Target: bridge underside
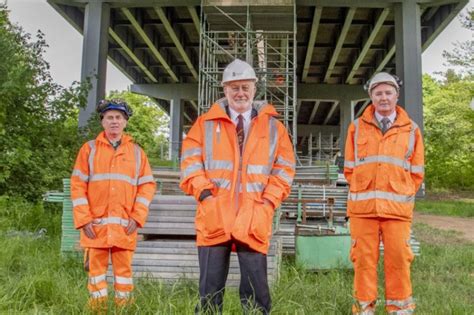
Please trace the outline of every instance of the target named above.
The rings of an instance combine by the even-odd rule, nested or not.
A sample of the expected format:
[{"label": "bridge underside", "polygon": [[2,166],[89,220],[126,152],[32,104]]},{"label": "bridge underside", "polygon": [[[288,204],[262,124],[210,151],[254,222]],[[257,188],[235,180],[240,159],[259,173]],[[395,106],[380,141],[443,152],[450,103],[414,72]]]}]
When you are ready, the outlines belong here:
[{"label": "bridge underside", "polygon": [[[149,0],[118,0],[100,1],[78,0],[47,0],[74,28],[84,35],[82,78],[91,78],[92,84],[87,108],[80,113],[80,125],[84,124],[93,112],[97,101],[105,96],[106,60],[110,61],[133,82],[132,91],[152,97],[172,118],[170,141],[172,145],[171,158],[178,157],[182,131],[186,131],[197,117],[199,110],[199,96],[200,50],[203,10],[204,6],[228,6],[248,8],[252,24],[261,28],[277,28],[285,20],[278,16],[277,7],[292,7],[294,12],[295,46],[294,44],[296,97],[290,108],[296,128],[294,138],[299,155],[311,155],[324,159],[333,158],[343,146],[347,127],[351,120],[358,116],[369,103],[362,86],[372,74],[382,70],[395,73],[405,82],[399,100],[418,125],[422,125],[421,54],[466,4],[469,0],[422,0],[414,1],[392,0],[380,1],[358,0],[256,0],[252,1],[236,0],[219,1],[215,0],[179,0],[171,1]],[[274,18],[267,17],[272,11]]]}]

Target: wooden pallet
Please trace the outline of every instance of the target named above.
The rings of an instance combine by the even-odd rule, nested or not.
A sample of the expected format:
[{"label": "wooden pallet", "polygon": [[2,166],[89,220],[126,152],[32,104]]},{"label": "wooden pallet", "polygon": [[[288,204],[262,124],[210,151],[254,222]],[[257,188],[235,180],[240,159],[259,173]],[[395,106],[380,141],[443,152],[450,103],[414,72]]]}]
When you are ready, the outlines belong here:
[{"label": "wooden pallet", "polygon": [[143,228],[138,231],[138,233],[143,235],[190,236],[196,235],[194,220],[197,204],[194,198],[190,196],[178,195],[163,195],[155,194],[149,208],[149,212],[147,220]]},{"label": "wooden pallet", "polygon": [[[197,282],[199,278],[199,274],[198,251],[194,240],[148,240],[138,242],[133,261],[132,266],[135,279],[143,278],[162,281],[166,283],[170,283],[179,280],[188,280]],[[278,237],[274,237],[271,242],[270,250],[267,256],[268,276],[268,280],[270,284],[275,283],[278,279],[281,261],[282,249],[282,245],[281,241]],[[240,279],[240,270],[236,253],[232,253],[231,256],[227,286],[238,286]],[[109,265],[108,276],[108,282],[113,283],[113,273]]]}]

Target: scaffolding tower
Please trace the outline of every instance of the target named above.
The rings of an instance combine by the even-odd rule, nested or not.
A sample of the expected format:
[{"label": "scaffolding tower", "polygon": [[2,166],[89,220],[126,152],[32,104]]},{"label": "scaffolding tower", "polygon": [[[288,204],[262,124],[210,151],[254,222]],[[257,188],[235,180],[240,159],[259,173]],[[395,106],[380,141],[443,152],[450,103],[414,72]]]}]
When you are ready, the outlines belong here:
[{"label": "scaffolding tower", "polygon": [[279,114],[279,118],[286,126],[294,143],[296,143],[296,119],[295,115],[296,99],[296,11],[295,0],[280,0],[278,6],[272,5],[270,1],[255,0],[251,1],[235,0],[203,0],[201,4],[200,55],[200,64],[198,104],[199,114],[206,112],[214,102],[224,96],[220,82],[223,70],[227,64],[237,58],[246,61],[255,68],[258,79],[256,100],[266,100],[274,106]]}]

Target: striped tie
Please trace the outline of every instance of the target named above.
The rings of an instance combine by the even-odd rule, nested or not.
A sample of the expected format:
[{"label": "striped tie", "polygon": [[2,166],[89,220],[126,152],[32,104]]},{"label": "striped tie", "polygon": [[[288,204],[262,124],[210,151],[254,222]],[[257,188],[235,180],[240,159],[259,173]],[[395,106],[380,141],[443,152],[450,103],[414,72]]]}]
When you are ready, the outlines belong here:
[{"label": "striped tie", "polygon": [[389,125],[390,121],[389,118],[385,117],[381,120],[382,127],[381,129],[383,134],[385,134],[385,132],[389,129]]},{"label": "striped tie", "polygon": [[241,156],[242,155],[243,149],[243,145],[245,137],[244,129],[243,124],[243,117],[242,115],[238,115],[238,119],[237,128],[236,127],[238,141],[240,152]]}]

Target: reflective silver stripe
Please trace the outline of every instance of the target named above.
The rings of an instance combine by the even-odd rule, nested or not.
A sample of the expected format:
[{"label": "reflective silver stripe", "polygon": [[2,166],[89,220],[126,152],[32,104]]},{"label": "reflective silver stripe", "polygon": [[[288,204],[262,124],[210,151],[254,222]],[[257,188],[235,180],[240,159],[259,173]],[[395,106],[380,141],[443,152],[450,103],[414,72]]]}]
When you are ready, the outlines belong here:
[{"label": "reflective silver stripe", "polygon": [[88,205],[88,201],[87,198],[79,198],[72,200],[73,207],[75,207],[81,205]]},{"label": "reflective silver stripe", "polygon": [[412,164],[411,169],[411,173],[424,173],[424,166],[413,166]]},{"label": "reflective silver stripe", "polygon": [[205,142],[205,155],[206,153],[205,161],[204,166],[205,164],[206,170],[209,166],[211,160],[212,162],[213,145],[214,121],[206,121],[205,124],[205,136],[204,134]]},{"label": "reflective silver stripe", "polygon": [[406,308],[412,304],[414,304],[414,299],[411,297],[408,298],[404,300],[386,300],[386,304],[387,306],[390,305],[395,306],[402,310]]},{"label": "reflective silver stripe", "polygon": [[125,227],[128,226],[129,220],[120,218],[121,217],[106,217],[104,218],[97,218],[93,220],[93,224],[96,225],[119,224]]},{"label": "reflective silver stripe", "polygon": [[370,304],[376,304],[372,301],[367,301],[369,302],[362,301],[358,301],[359,306],[363,309],[361,310],[364,310],[369,307],[372,305]]},{"label": "reflective silver stripe", "polygon": [[134,147],[136,164],[135,181],[138,186],[138,178],[140,173],[141,165],[141,151],[138,145],[136,144],[134,144]]},{"label": "reflective silver stripe", "polygon": [[344,167],[352,167],[361,165],[365,164],[374,163],[386,163],[401,167],[407,170],[411,170],[412,173],[424,173],[424,166],[412,166],[409,161],[389,156],[377,155],[373,156],[368,156],[361,160],[356,160],[355,163],[350,161],[345,161]]},{"label": "reflective silver stripe", "polygon": [[211,180],[217,187],[226,189],[230,190],[231,184],[230,180],[221,178],[212,178]]},{"label": "reflective silver stripe", "polygon": [[201,148],[192,148],[183,152],[182,156],[182,160],[184,160],[189,157],[194,156],[200,156],[202,155],[202,151]]},{"label": "reflective silver stripe", "polygon": [[270,143],[269,150],[269,162],[268,164],[270,168],[273,167],[273,163],[275,160],[275,154],[277,143],[277,132],[276,119],[272,117],[270,117],[269,136]]},{"label": "reflective silver stripe", "polygon": [[415,198],[413,197],[415,196],[401,195],[397,194],[388,192],[380,191],[371,191],[367,192],[361,193],[356,193],[350,192],[348,198],[353,201],[360,201],[372,199],[384,199],[402,203],[413,203]]},{"label": "reflective silver stripe", "polygon": [[89,178],[90,177],[84,174],[79,170],[78,169],[74,169],[72,173],[72,176],[77,176],[84,182],[88,182]]},{"label": "reflective silver stripe", "polygon": [[133,284],[133,278],[129,277],[114,276],[114,282],[117,284],[125,284],[125,285],[129,284]]},{"label": "reflective silver stripe", "polygon": [[349,161],[345,160],[344,163],[344,167],[349,168],[354,168],[355,164],[355,162],[353,161]]},{"label": "reflective silver stripe", "polygon": [[409,136],[409,140],[407,152],[405,156],[405,158],[407,161],[412,154],[414,150],[415,142],[415,133],[418,128],[417,124],[413,121],[411,121],[412,126],[411,127]]},{"label": "reflective silver stripe", "polygon": [[232,171],[233,169],[233,165],[234,165],[232,161],[220,160],[206,160],[205,165],[206,170],[218,170],[216,169],[228,170]]},{"label": "reflective silver stripe", "polygon": [[182,177],[183,179],[187,177],[193,173],[199,170],[203,170],[203,165],[200,163],[194,163],[185,168],[182,172]]},{"label": "reflective silver stripe", "polygon": [[265,187],[263,183],[255,182],[251,182],[246,184],[246,191],[249,192],[263,192],[263,191]]},{"label": "reflective silver stripe", "polygon": [[88,160],[89,166],[89,176],[91,176],[92,177],[94,173],[94,163],[93,165],[95,153],[96,151],[95,140],[89,140],[88,143],[91,149]]},{"label": "reflective silver stripe", "polygon": [[115,291],[115,297],[118,298],[123,299],[127,299],[131,296],[131,292],[123,291]]},{"label": "reflective silver stripe", "polygon": [[99,174],[96,174],[92,176],[91,175],[90,182],[106,180],[115,180],[124,181],[134,186],[136,186],[137,181],[126,175],[121,174],[117,173],[103,173]]},{"label": "reflective silver stripe", "polygon": [[374,315],[375,313],[375,301],[371,302],[372,301],[367,302],[363,301],[359,301],[355,302],[359,305],[360,311],[356,313],[358,314],[361,315]]},{"label": "reflective silver stripe", "polygon": [[293,178],[289,175],[288,175],[284,169],[273,169],[271,173],[273,175],[274,175],[278,176],[282,178],[286,181],[289,186],[291,186],[292,182],[293,182]]},{"label": "reflective silver stripe", "polygon": [[268,175],[270,172],[270,170],[268,166],[266,165],[254,165],[251,164],[247,165],[247,174],[263,174]]},{"label": "reflective silver stripe", "polygon": [[90,292],[90,296],[93,298],[96,298],[107,297],[107,288],[102,289],[97,291],[94,291]]},{"label": "reflective silver stripe", "polygon": [[409,315],[414,314],[414,309],[404,309],[406,310],[401,310],[391,311],[387,314],[391,315]]},{"label": "reflective silver stripe", "polygon": [[357,142],[359,131],[359,118],[356,118],[353,123],[355,127],[355,132],[353,142],[354,140],[354,160],[357,161],[358,159],[358,149]]},{"label": "reflective silver stripe", "polygon": [[228,170],[232,171],[234,166],[233,161],[219,160],[215,160],[211,157],[213,157],[213,145],[214,125],[214,121],[205,121],[205,149],[206,157],[204,163],[204,168],[207,170],[215,170],[219,169]]},{"label": "reflective silver stripe", "polygon": [[150,201],[143,197],[136,197],[136,200],[135,201],[143,204],[147,207],[149,207],[150,203]]},{"label": "reflective silver stripe", "polygon": [[286,166],[291,167],[289,168],[295,169],[295,164],[290,162],[290,161],[285,160],[283,157],[279,156],[278,156],[276,161],[275,164]]},{"label": "reflective silver stripe", "polygon": [[106,274],[100,274],[102,275],[94,276],[89,277],[89,283],[93,285],[96,285],[100,283],[101,282],[106,281]]},{"label": "reflective silver stripe", "polygon": [[144,176],[139,178],[138,181],[138,185],[141,185],[149,182],[153,182],[155,181],[153,176],[151,175],[147,175],[149,176]]},{"label": "reflective silver stripe", "polygon": [[356,166],[364,164],[373,163],[380,163],[378,162],[393,164],[400,167],[409,169],[410,165],[410,163],[404,160],[389,156],[379,155],[375,155],[371,156],[366,157],[362,160],[357,160],[356,158],[355,164]]}]

